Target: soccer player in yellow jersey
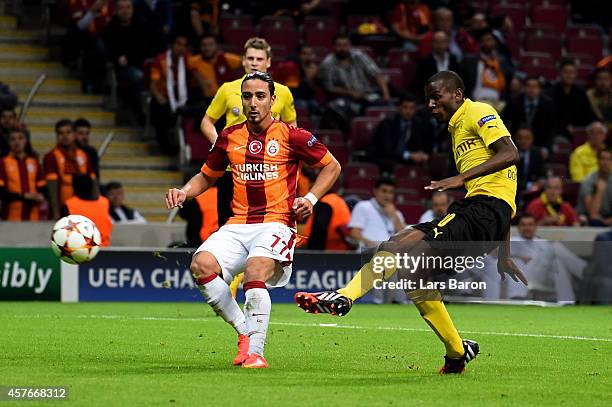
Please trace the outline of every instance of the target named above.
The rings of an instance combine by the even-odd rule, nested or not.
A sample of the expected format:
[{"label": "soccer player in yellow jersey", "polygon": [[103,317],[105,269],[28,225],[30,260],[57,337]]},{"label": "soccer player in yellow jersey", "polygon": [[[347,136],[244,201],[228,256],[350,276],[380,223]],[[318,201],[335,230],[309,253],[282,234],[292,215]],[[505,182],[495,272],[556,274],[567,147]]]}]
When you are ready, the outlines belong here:
[{"label": "soccer player in yellow jersey", "polygon": [[[233,81],[224,83],[218,90],[207,110],[201,124],[201,130],[207,139],[214,145],[218,135],[214,124],[225,115],[225,128],[246,121],[242,108],[241,91],[241,85],[244,78],[249,73],[257,71],[265,73],[271,66],[271,47],[264,38],[254,37],[245,42],[242,57],[242,63],[246,73],[243,77]],[[276,99],[271,110],[273,118],[294,126],[297,124],[293,97],[288,87],[275,82]],[[233,186],[231,172],[229,171],[217,181],[218,191],[218,225],[222,227],[232,215],[231,204],[233,196]],[[234,298],[242,279],[242,273],[232,281],[230,288]]]},{"label": "soccer player in yellow jersey", "polygon": [[[498,271],[503,279],[506,273],[515,280],[528,284],[525,275],[511,262],[509,250],[510,222],[516,211],[515,203],[516,187],[516,164],[519,159],[518,151],[511,140],[510,135],[494,108],[486,104],[464,98],[465,89],[462,79],[453,71],[441,71],[430,78],[425,88],[425,95],[429,110],[438,121],[448,123],[448,129],[451,135],[455,161],[459,174],[439,181],[432,181],[425,189],[440,191],[466,186],[467,193],[464,199],[455,202],[448,208],[447,215],[441,219],[419,224],[400,232],[381,244],[371,261],[365,264],[347,286],[335,292],[296,293],[295,299],[299,306],[308,312],[315,313],[323,312],[341,316],[347,314],[354,301],[369,291],[377,281],[388,279],[397,270],[400,276],[409,279],[429,280],[437,271],[418,268],[409,272],[399,269],[395,254],[406,254],[417,256],[423,253],[439,255],[454,242],[473,242],[469,245],[481,248],[486,253],[499,246]],[[446,349],[445,363],[439,373],[463,373],[466,364],[479,353],[479,346],[475,341],[465,340],[460,337],[444,305],[439,291],[428,286],[423,289],[418,283],[415,290],[406,290],[407,294],[426,321],[444,344]]]}]

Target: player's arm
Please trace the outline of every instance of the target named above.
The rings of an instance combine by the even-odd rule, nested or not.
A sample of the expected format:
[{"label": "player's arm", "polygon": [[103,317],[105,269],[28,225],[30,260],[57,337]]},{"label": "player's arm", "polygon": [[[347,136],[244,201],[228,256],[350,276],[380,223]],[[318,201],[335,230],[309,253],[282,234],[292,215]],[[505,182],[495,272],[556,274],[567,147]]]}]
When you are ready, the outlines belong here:
[{"label": "player's arm", "polygon": [[200,128],[205,137],[214,145],[218,137],[218,135],[215,124],[224,113],[225,115],[226,105],[226,87],[224,83],[218,90],[217,93],[211,102],[202,120]]},{"label": "player's arm", "polygon": [[166,200],[167,208],[170,209],[176,207],[182,207],[182,204],[187,200],[192,199],[197,196],[206,191],[209,187],[213,185],[217,178],[213,178],[201,172],[192,177],[181,189],[173,188],[166,193]]},{"label": "player's arm", "polygon": [[341,170],[341,166],[335,158],[328,153],[330,155],[330,159],[322,168],[310,190],[305,196],[304,198],[297,198],[294,202],[294,210],[299,219],[304,219],[308,217],[312,214],[313,208],[317,201],[333,186],[340,174]]},{"label": "player's arm", "polygon": [[520,281],[527,286],[528,285],[528,281],[526,277],[514,263],[510,256],[510,230],[509,228],[505,239],[499,247],[498,262],[498,272],[500,275],[502,280],[505,280],[505,275],[508,275],[516,282]]},{"label": "player's arm", "polygon": [[200,128],[207,140],[214,144],[217,138],[218,138],[218,134],[216,129],[215,124],[217,120],[216,120],[206,114],[202,120]]},{"label": "player's arm", "polygon": [[485,162],[465,172],[449,178],[444,179],[440,181],[431,181],[430,185],[425,187],[425,189],[443,191],[450,189],[459,188],[463,186],[466,181],[476,178],[491,174],[519,163],[520,157],[516,147],[509,136],[500,138],[488,146],[495,154]]}]

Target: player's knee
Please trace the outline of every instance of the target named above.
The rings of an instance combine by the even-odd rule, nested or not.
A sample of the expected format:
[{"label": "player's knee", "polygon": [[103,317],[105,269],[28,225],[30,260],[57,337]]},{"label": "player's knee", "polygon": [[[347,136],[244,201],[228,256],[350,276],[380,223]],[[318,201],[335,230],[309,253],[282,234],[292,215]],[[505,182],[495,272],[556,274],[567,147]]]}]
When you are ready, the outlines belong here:
[{"label": "player's knee", "polygon": [[220,267],[216,259],[209,253],[205,252],[201,252],[193,258],[190,266],[190,270],[193,276],[196,280],[209,277],[214,274],[220,274]]}]

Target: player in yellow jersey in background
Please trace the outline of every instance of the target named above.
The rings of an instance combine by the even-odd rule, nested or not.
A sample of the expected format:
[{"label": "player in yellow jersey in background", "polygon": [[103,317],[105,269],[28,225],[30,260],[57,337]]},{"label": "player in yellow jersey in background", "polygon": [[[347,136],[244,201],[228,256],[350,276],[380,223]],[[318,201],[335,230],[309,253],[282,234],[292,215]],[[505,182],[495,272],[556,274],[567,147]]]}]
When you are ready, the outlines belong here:
[{"label": "player in yellow jersey in background", "polygon": [[465,198],[455,202],[448,208],[447,216],[442,219],[419,224],[400,232],[381,244],[371,261],[366,263],[345,287],[337,291],[313,293],[299,292],[294,296],[298,306],[311,313],[323,312],[341,316],[347,314],[354,301],[372,289],[376,281],[384,281],[398,270],[398,277],[415,283],[416,289],[406,289],[407,294],[426,321],[445,345],[446,353],[441,373],[463,373],[466,364],[479,353],[479,345],[474,341],[461,339],[443,303],[440,292],[425,285],[425,289],[420,289],[423,281],[430,282],[440,272],[417,266],[414,270],[401,269],[396,259],[396,255],[420,256],[423,252],[439,256],[450,248],[456,251],[458,244],[452,242],[470,242],[467,249],[473,251],[472,245],[486,253],[499,246],[498,271],[503,279],[507,273],[515,280],[527,284],[526,278],[510,259],[509,244],[511,218],[515,215],[516,175],[516,165],[520,157],[508,131],[494,108],[486,104],[466,99],[463,81],[454,71],[441,71],[429,79],[425,89],[426,102],[433,116],[440,122],[448,123],[458,175],[438,181],[432,181],[426,189],[441,191],[464,187],[468,190]]},{"label": "player in yellow jersey in background", "polygon": [[[207,139],[214,144],[218,136],[215,124],[221,117],[225,116],[225,128],[246,121],[246,118],[242,110],[241,89],[241,84],[246,74],[257,71],[266,73],[271,65],[271,47],[264,38],[254,37],[246,41],[243,51],[242,62],[245,72],[244,76],[233,81],[224,83],[218,90],[207,110],[201,124],[201,130]],[[271,110],[272,116],[276,119],[294,126],[297,124],[293,97],[288,87],[275,82],[276,99]],[[218,221],[219,227],[223,226],[232,215],[231,202],[233,195],[233,185],[229,167],[227,173],[217,181],[218,191]],[[230,289],[235,298],[239,286],[242,280],[242,273],[231,282]]]}]

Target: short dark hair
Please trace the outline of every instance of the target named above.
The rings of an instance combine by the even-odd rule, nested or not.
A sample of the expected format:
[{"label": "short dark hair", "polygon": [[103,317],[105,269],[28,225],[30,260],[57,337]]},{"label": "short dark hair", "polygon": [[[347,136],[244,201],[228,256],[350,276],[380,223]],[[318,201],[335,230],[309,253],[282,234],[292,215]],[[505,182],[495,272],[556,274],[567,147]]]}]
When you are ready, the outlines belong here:
[{"label": "short dark hair", "polygon": [[16,111],[15,109],[11,107],[5,106],[0,109],[0,114],[4,113],[6,111],[10,111],[15,117],[17,116]]},{"label": "short dark hair", "polygon": [[536,220],[534,215],[525,212],[525,213],[520,214],[518,217],[518,222],[516,223],[521,223],[519,222],[526,218],[530,218],[534,220],[534,221]]},{"label": "short dark hair", "polygon": [[72,121],[69,119],[64,118],[57,121],[55,125],[55,132],[58,133],[60,128],[67,126],[69,126],[73,129],[74,129],[74,125]]},{"label": "short dark hair", "polygon": [[269,73],[257,71],[255,71],[246,75],[242,81],[241,86],[246,82],[252,80],[259,80],[263,81],[267,83],[270,91],[270,95],[275,95],[275,85],[272,77]]},{"label": "short dark hair", "polygon": [[209,31],[206,31],[199,37],[200,43],[203,39],[208,38],[213,38],[217,43],[218,41],[218,40],[217,36],[213,33]]},{"label": "short dark hair", "polygon": [[532,80],[537,82],[540,87],[542,86],[542,85],[541,81],[539,77],[535,75],[528,75],[524,80],[523,84],[527,84],[528,81],[532,81]]},{"label": "short dark hair", "polygon": [[559,63],[559,70],[563,69],[566,66],[570,65],[575,67],[576,65],[575,61],[571,58],[562,58]]},{"label": "short dark hair", "polygon": [[389,176],[383,175],[377,179],[375,184],[375,188],[379,188],[382,185],[389,185],[395,187],[396,183],[394,178]]},{"label": "short dark hair", "polygon": [[443,82],[444,86],[447,90],[454,91],[459,88],[463,92],[465,92],[465,86],[463,81],[461,77],[457,73],[453,71],[448,70],[446,71],[441,71],[435,74],[428,79],[427,83],[430,84],[439,81]]},{"label": "short dark hair", "polygon": [[80,198],[87,200],[97,196],[95,189],[95,182],[89,175],[81,173],[73,175],[72,184],[75,195]]},{"label": "short dark hair", "polygon": [[406,92],[401,95],[399,99],[398,105],[400,105],[405,102],[412,102],[416,103],[417,102],[417,98],[416,97],[413,93],[409,92]]},{"label": "short dark hair", "polygon": [[531,126],[530,126],[525,122],[520,122],[516,128],[515,133],[515,135],[519,135],[517,134],[522,130],[529,130],[533,136],[533,130]]},{"label": "short dark hair", "polygon": [[115,189],[119,189],[123,188],[122,184],[120,182],[114,181],[110,181],[112,182],[108,182],[106,186],[106,191],[114,190]]},{"label": "short dark hair", "polygon": [[74,128],[81,127],[85,127],[90,128],[92,127],[90,122],[86,119],[81,117],[81,118],[76,119],[73,123]]},{"label": "short dark hair", "polygon": [[334,44],[340,39],[346,39],[350,42],[352,43],[352,41],[350,35],[344,32],[340,32],[335,36],[333,40],[333,44]]},{"label": "short dark hair", "polygon": [[594,81],[596,77],[601,73],[606,73],[611,74],[610,70],[606,68],[602,67],[598,67],[600,68],[596,68],[592,73],[592,78]]}]

